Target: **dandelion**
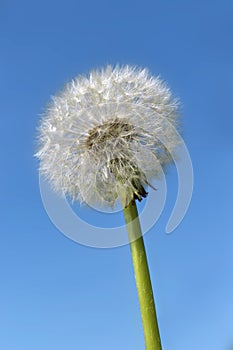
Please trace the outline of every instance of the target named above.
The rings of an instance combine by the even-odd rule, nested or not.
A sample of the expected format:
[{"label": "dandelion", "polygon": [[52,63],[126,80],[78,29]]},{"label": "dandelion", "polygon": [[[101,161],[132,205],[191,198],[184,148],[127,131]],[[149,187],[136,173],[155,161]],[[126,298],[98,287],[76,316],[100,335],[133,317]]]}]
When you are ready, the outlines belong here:
[{"label": "dandelion", "polygon": [[90,205],[111,206],[118,200],[122,203],[129,236],[144,330],[146,349],[150,350],[161,349],[161,345],[155,310],[152,290],[144,245],[135,201],[140,201],[147,196],[147,187],[152,187],[151,181],[158,177],[163,167],[172,161],[171,153],[176,147],[178,143],[175,131],[178,123],[178,103],[167,86],[160,78],[151,76],[146,69],[127,66],[108,66],[103,70],[92,71],[89,76],[79,76],[65,86],[64,90],[52,99],[41,121],[39,132],[39,150],[36,155],[40,160],[40,169],[56,191],[67,195],[74,201],[84,202]]}]

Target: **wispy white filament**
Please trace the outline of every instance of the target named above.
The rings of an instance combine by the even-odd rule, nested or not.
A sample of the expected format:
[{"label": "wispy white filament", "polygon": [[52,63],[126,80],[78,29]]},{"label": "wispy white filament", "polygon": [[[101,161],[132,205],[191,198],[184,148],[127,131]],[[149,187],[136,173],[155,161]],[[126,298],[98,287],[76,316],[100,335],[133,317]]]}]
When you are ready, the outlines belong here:
[{"label": "wispy white filament", "polygon": [[[148,184],[150,180],[158,176],[162,166],[172,160],[167,149],[172,150],[177,146],[178,140],[174,131],[177,125],[178,115],[178,103],[165,83],[158,78],[149,75],[148,70],[128,66],[118,67],[109,66],[105,69],[91,72],[88,77],[80,76],[67,84],[61,93],[53,98],[41,122],[39,130],[39,150],[36,155],[40,160],[40,169],[48,179],[55,190],[64,193],[73,199],[90,204],[95,203],[102,205],[113,204],[119,197],[125,206],[134,198],[141,200],[146,194],[143,185]],[[166,140],[162,144],[161,139]]]}]

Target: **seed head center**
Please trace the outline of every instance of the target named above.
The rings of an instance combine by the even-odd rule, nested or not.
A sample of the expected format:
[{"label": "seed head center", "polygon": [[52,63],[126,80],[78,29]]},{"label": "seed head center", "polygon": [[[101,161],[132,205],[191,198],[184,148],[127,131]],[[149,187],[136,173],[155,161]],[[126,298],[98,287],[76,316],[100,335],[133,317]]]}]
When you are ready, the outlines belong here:
[{"label": "seed head center", "polygon": [[89,135],[86,140],[86,148],[91,149],[95,146],[99,146],[104,143],[111,139],[115,139],[120,138],[124,139],[126,141],[130,141],[135,135],[134,127],[122,119],[117,118],[112,121],[105,122],[100,125],[97,126],[90,130],[89,131]]},{"label": "seed head center", "polygon": [[[126,191],[125,198],[123,202],[125,206],[132,200],[138,199],[140,201],[148,195],[144,187],[143,183],[148,183],[145,174],[138,167],[136,163],[132,162],[132,156],[130,152],[130,147],[126,147],[123,152],[121,146],[127,144],[140,137],[139,133],[134,126],[128,123],[125,119],[115,118],[114,120],[103,123],[89,130],[87,139],[85,143],[88,150],[94,151],[94,155],[100,157],[102,150],[107,148],[107,152],[112,153],[112,148],[118,152],[114,154],[114,158],[106,160],[107,162],[107,167],[110,173],[115,177],[116,181],[124,187],[124,191]],[[118,153],[119,149],[121,152]]]}]

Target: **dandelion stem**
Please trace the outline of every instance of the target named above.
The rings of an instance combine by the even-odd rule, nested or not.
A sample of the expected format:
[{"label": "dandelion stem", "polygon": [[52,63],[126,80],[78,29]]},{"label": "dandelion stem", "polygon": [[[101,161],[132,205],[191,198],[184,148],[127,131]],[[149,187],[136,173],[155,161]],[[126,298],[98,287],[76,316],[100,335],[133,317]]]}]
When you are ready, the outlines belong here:
[{"label": "dandelion stem", "polygon": [[138,214],[137,207],[135,201],[132,201],[124,210],[124,214],[129,238],[130,242],[130,246],[133,263],[140,308],[144,332],[144,336],[146,348],[146,350],[162,350],[161,344],[154,301],[152,288],[148,266],[145,248],[141,231],[140,223],[138,218]]}]

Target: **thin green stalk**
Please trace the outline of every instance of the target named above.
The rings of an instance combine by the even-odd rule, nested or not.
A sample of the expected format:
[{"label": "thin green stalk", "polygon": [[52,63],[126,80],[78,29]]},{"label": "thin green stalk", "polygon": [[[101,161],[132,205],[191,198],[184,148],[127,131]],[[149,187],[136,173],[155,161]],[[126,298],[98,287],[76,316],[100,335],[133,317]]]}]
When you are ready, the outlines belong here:
[{"label": "thin green stalk", "polygon": [[130,246],[136,282],[143,326],[144,331],[144,335],[146,350],[162,350],[156,314],[152,288],[151,283],[147,260],[140,224],[138,217],[138,213],[135,201],[132,201],[124,210],[124,214],[129,238],[130,242]]}]

